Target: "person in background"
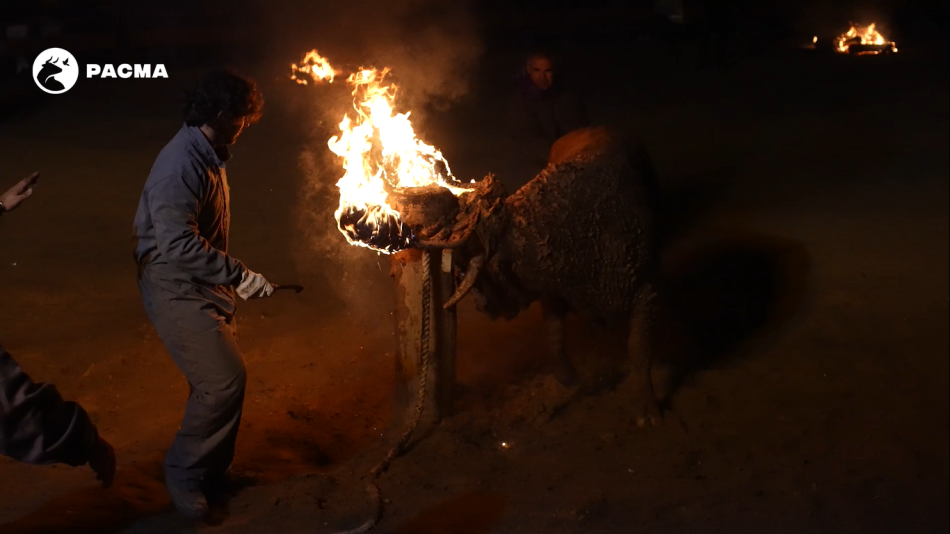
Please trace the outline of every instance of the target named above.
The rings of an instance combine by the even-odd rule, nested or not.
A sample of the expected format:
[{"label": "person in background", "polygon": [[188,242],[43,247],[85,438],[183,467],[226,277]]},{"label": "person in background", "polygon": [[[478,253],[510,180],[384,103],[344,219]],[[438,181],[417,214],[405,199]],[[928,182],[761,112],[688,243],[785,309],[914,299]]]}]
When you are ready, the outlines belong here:
[{"label": "person in background", "polygon": [[[27,375],[9,353],[0,345],[0,454],[25,463],[36,464],[51,464],[58,463],[74,466],[90,465],[105,488],[112,485],[116,470],[116,459],[113,447],[99,435],[87,412],[77,403],[64,401],[54,385],[47,383],[36,383]],[[33,187],[39,177],[39,173],[34,173],[0,195],[0,217],[16,209],[33,194]]]},{"label": "person in background", "polygon": [[585,110],[578,96],[567,89],[555,73],[556,64],[551,54],[543,51],[534,51],[527,56],[522,74],[517,78],[515,90],[508,107],[508,127],[513,142],[514,158],[513,166],[522,182],[529,180],[547,165],[549,152],[554,142],[565,134],[590,125]]}]

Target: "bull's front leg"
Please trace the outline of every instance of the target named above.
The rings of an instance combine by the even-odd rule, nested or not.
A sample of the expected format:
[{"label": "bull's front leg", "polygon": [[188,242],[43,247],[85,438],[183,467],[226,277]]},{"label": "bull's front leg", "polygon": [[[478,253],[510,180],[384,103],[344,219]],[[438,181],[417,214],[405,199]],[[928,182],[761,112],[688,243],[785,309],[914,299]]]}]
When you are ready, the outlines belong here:
[{"label": "bull's front leg", "polygon": [[635,404],[636,422],[639,427],[644,427],[648,425],[659,426],[662,422],[662,416],[658,406],[651,374],[652,360],[651,356],[652,346],[652,332],[657,306],[657,297],[653,288],[648,285],[641,291],[631,315],[628,343],[629,356],[631,364],[630,380],[635,390]]},{"label": "bull's front leg", "polygon": [[567,354],[565,342],[566,318],[566,306],[552,299],[543,299],[542,308],[547,337],[547,347],[555,365],[554,376],[562,385],[569,386],[574,385],[577,381],[577,373]]}]

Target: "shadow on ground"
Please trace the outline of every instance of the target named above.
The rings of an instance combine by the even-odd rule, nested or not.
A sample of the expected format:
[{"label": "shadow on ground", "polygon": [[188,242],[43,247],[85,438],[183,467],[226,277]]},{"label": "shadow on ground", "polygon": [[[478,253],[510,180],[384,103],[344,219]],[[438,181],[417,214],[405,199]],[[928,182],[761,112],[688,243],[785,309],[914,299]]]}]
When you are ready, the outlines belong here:
[{"label": "shadow on ground", "polygon": [[750,354],[743,346],[748,340],[774,332],[790,320],[801,306],[807,293],[810,268],[810,256],[802,243],[781,237],[747,233],[722,234],[689,239],[670,247],[664,255],[662,273],[663,303],[659,321],[656,353],[658,362],[668,364],[672,370],[671,393],[692,373],[726,364]]},{"label": "shadow on ground", "polygon": [[160,459],[151,462],[124,467],[118,472],[115,485],[107,490],[91,486],[61,495],[47,502],[39,509],[15,521],[0,526],[3,534],[45,534],[50,533],[105,534],[119,531],[139,519],[171,510],[171,504],[163,485]]}]

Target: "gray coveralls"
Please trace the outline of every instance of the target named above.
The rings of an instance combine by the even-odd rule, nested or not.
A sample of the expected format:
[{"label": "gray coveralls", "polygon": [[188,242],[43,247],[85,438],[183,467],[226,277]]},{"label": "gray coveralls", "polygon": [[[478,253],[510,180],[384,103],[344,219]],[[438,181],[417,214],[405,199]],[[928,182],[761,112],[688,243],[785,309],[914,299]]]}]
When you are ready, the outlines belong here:
[{"label": "gray coveralls", "polygon": [[0,346],[0,454],[25,463],[38,464],[62,463],[74,466],[85,465],[98,438],[98,432],[85,410],[78,403],[64,401],[55,387],[48,383],[35,384],[4,349]]},{"label": "gray coveralls", "polygon": [[225,162],[229,157],[226,148],[217,153],[198,128],[184,125],[159,154],[146,181],[134,221],[139,285],[146,311],[170,355],[189,382],[190,392],[182,423],[164,462],[166,483],[184,487],[198,487],[223,475],[231,463],[242,412],[246,380],[245,367],[236,342],[235,303],[232,287],[240,283],[245,266],[226,253],[230,217]]}]

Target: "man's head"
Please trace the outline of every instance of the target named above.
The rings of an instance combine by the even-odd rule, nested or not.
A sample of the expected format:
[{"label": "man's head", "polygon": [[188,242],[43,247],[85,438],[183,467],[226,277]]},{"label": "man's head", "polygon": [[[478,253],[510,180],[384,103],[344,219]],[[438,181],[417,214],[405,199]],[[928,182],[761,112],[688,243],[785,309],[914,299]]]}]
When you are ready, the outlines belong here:
[{"label": "man's head", "polygon": [[200,81],[186,96],[183,112],[186,124],[210,129],[213,133],[213,143],[217,145],[226,145],[233,144],[245,126],[255,123],[261,116],[263,104],[263,96],[253,81],[242,77],[228,70],[212,71]]},{"label": "man's head", "polygon": [[554,66],[552,58],[549,54],[542,52],[534,52],[527,57],[526,64],[526,70],[529,77],[532,82],[538,89],[547,90],[552,86],[554,77]]}]

